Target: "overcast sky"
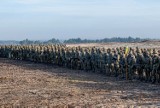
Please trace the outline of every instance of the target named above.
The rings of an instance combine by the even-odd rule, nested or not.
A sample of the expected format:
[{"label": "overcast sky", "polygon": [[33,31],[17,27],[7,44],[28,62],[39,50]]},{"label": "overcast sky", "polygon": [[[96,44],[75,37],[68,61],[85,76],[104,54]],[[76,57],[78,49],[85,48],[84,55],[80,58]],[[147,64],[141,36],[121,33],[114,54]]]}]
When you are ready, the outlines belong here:
[{"label": "overcast sky", "polygon": [[127,36],[146,38],[160,38],[160,0],[0,0],[0,40],[20,40],[28,38],[34,40],[45,40],[53,38],[63,39],[74,38],[81,37],[79,38],[96,39],[108,37],[129,37]]}]

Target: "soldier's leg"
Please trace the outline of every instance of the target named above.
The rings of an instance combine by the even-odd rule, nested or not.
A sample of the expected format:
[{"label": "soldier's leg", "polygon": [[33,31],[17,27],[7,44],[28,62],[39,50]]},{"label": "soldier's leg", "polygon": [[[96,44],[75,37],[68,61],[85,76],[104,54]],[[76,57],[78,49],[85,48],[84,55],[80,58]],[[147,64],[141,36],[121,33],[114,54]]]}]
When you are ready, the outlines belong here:
[{"label": "soldier's leg", "polygon": [[122,78],[125,79],[126,77],[126,66],[122,66],[122,75],[123,73]]},{"label": "soldier's leg", "polygon": [[124,77],[123,72],[123,68],[121,64],[120,67],[120,75],[122,79]]},{"label": "soldier's leg", "polygon": [[85,61],[84,64],[84,70],[87,71],[87,61]]},{"label": "soldier's leg", "polygon": [[106,70],[107,64],[103,63],[102,69],[102,73],[105,74],[106,74]]},{"label": "soldier's leg", "polygon": [[86,71],[89,71],[89,63],[90,62],[86,61]]},{"label": "soldier's leg", "polygon": [[145,70],[144,68],[145,76],[145,81],[146,83],[149,79],[149,73],[147,67]]},{"label": "soldier's leg", "polygon": [[156,73],[154,68],[153,68],[151,76],[151,82],[154,83],[156,82],[156,74],[154,73]]},{"label": "soldier's leg", "polygon": [[158,83],[160,83],[160,71],[158,71]]},{"label": "soldier's leg", "polygon": [[78,65],[78,60],[75,60],[75,69],[78,70],[78,67],[79,63]]},{"label": "soldier's leg", "polygon": [[118,66],[114,65],[114,76],[117,77],[118,75]]},{"label": "soldier's leg", "polygon": [[156,80],[159,84],[160,81],[159,74],[160,76],[159,72],[158,68],[157,70],[156,68]]},{"label": "soldier's leg", "polygon": [[140,67],[139,65],[137,69],[138,75],[138,80],[141,80],[142,74]]},{"label": "soldier's leg", "polygon": [[129,79],[132,80],[133,78],[133,74],[134,76],[133,72],[134,72],[132,68],[132,66],[130,66],[129,69]]},{"label": "soldier's leg", "polygon": [[106,68],[105,72],[108,77],[109,73],[109,64],[106,64],[105,70]]},{"label": "soldier's leg", "polygon": [[141,66],[141,81],[144,81],[144,70]]},{"label": "soldier's leg", "polygon": [[80,70],[83,70],[83,60],[80,60]]},{"label": "soldier's leg", "polygon": [[73,69],[73,64],[74,66],[73,62],[73,58],[71,61],[71,69]]},{"label": "soldier's leg", "polygon": [[92,61],[92,72],[95,72],[95,63],[96,62]]},{"label": "soldier's leg", "polygon": [[107,64],[104,64],[103,68],[103,72],[106,76],[107,67]]},{"label": "soldier's leg", "polygon": [[99,62],[99,72],[102,73],[103,69],[102,62]]},{"label": "soldier's leg", "polygon": [[115,69],[114,64],[111,64],[111,75],[115,75],[114,74]]},{"label": "soldier's leg", "polygon": [[86,71],[89,71],[90,69],[90,63],[91,62],[87,61],[87,67]]},{"label": "soldier's leg", "polygon": [[81,61],[77,61],[77,65],[76,70],[80,70],[81,63],[79,62]]},{"label": "soldier's leg", "polygon": [[108,72],[110,73],[107,75],[111,76],[112,72],[112,65],[110,63],[108,69],[110,70]]}]

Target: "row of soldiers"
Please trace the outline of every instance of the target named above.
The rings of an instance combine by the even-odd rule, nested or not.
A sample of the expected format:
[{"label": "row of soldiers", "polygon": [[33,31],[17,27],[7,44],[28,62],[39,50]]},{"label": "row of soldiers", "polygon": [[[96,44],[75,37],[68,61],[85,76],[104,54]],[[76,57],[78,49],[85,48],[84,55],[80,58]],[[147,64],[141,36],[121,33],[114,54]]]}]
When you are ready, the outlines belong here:
[{"label": "row of soldiers", "polygon": [[68,68],[77,70],[81,70],[97,72],[110,76],[114,76],[120,78],[124,78],[130,80],[134,79],[138,79],[142,81],[151,82],[153,83],[158,82],[160,83],[160,52],[159,52],[155,49],[148,49],[130,48],[124,47],[123,49],[122,47],[118,48],[107,48],[85,47],[68,47],[65,45],[26,45],[22,46],[18,45],[14,46],[13,45],[9,45],[7,46],[0,46],[0,57],[12,59],[31,61],[37,63],[41,63],[52,64],[65,67]]}]

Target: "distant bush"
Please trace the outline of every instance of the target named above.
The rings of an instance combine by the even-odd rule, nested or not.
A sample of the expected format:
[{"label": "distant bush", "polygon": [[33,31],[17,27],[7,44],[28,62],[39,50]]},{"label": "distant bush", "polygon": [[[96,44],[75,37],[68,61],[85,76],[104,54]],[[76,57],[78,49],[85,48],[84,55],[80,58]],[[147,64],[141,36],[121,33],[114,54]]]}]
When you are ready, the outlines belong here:
[{"label": "distant bush", "polygon": [[106,38],[98,40],[91,40],[85,39],[83,40],[79,38],[65,40],[64,43],[100,43],[113,42],[139,42],[143,40],[144,39],[136,38],[128,37],[128,38],[114,37],[112,38]]},{"label": "distant bush", "polygon": [[33,41],[26,39],[24,40],[19,42],[20,45],[24,45],[37,44],[59,44],[61,42],[57,39],[53,39],[55,38],[52,39],[47,41],[41,41],[35,40],[37,41]]},{"label": "distant bush", "polygon": [[[146,39],[143,39],[136,37],[138,38],[129,37],[125,38],[119,37],[114,37],[112,38],[107,38],[94,40],[88,39],[74,38],[66,40],[65,39],[62,43],[60,40],[53,38],[49,40],[45,41],[39,41],[37,40],[35,41],[27,39],[20,41],[0,41],[0,45],[1,44],[5,45],[4,44],[8,45],[11,44],[9,45],[14,44],[26,45],[35,44],[65,44],[70,43],[68,44],[83,43],[100,43],[115,42],[141,42],[146,40]],[[148,40],[149,40],[151,39],[147,39]]]}]

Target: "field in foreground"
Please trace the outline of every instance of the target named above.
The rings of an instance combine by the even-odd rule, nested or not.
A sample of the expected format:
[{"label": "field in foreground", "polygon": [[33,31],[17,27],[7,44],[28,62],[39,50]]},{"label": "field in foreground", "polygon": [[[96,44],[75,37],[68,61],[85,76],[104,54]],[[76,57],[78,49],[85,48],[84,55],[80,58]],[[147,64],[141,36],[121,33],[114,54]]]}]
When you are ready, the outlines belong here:
[{"label": "field in foreground", "polygon": [[137,81],[128,81],[117,79],[113,77],[108,77],[96,73],[71,70],[54,66],[42,64],[35,64],[30,62],[18,61],[4,59],[0,59],[0,107],[39,107],[71,108],[78,107],[76,108],[83,107],[92,108],[96,107],[100,108],[111,107],[131,107],[138,106],[147,107],[145,106],[154,107],[160,107],[160,85],[152,84],[145,83]]}]

